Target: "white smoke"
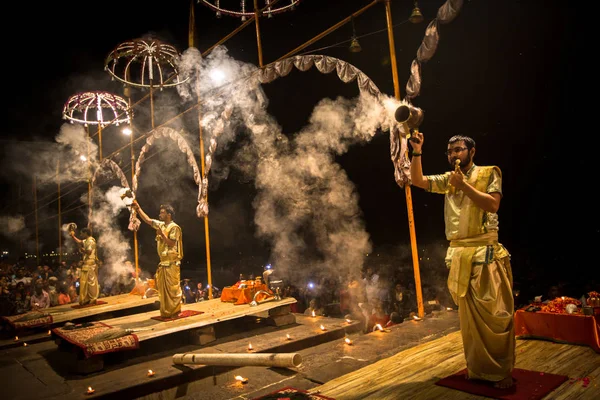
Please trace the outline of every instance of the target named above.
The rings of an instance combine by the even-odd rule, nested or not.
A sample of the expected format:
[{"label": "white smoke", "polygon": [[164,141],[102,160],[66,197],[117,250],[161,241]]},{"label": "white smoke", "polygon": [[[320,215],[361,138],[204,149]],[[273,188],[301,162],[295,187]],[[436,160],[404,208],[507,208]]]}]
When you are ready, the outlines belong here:
[{"label": "white smoke", "polygon": [[[315,268],[326,269],[334,276],[358,272],[363,267],[365,254],[371,252],[371,243],[362,218],[357,190],[334,157],[346,153],[351,145],[368,143],[379,131],[388,131],[394,123],[394,113],[400,102],[392,98],[377,99],[364,93],[353,99],[323,99],[314,109],[307,126],[294,135],[284,135],[280,126],[266,111],[268,100],[252,72],[256,71],[256,66],[239,62],[231,58],[224,47],[218,47],[204,60],[196,49],[190,49],[184,53],[180,65],[183,75],[190,78],[186,84],[178,87],[179,93],[185,101],[202,101],[202,125],[206,134],[206,144],[218,144],[213,152],[208,151],[205,160],[214,162],[209,178],[212,186],[214,180],[227,178],[230,167],[241,170],[248,180],[254,179],[258,193],[253,203],[258,237],[270,241],[272,252],[271,260],[278,265],[279,273],[288,274],[304,265]],[[241,146],[231,165],[221,165],[217,154],[234,141],[241,140],[239,132],[250,131],[250,139]],[[222,118],[228,108],[232,111],[231,117]],[[222,77],[218,84],[214,76]]]},{"label": "white smoke", "polygon": [[124,188],[113,186],[102,194],[97,194],[95,201],[95,206],[92,211],[91,222],[93,231],[93,235],[97,240],[98,251],[101,256],[102,265],[99,274],[101,277],[101,286],[106,285],[111,286],[120,279],[121,276],[131,273],[130,266],[125,262],[129,259],[130,249],[129,239],[125,238],[117,223],[117,217],[126,206],[120,196]]}]

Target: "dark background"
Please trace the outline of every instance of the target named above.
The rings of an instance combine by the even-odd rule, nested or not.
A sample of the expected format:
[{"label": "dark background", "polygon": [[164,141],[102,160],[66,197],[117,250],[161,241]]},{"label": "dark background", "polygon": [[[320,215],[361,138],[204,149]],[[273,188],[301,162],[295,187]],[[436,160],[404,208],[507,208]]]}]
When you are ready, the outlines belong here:
[{"label": "dark background", "polygon": [[[581,3],[555,1],[466,1],[456,20],[440,27],[440,42],[434,57],[422,67],[422,92],[412,103],[426,111],[421,129],[426,135],[423,159],[425,173],[440,173],[448,169],[444,153],[448,137],[458,133],[472,136],[477,142],[476,164],[497,165],[503,170],[504,196],[500,209],[500,240],[512,254],[513,268],[518,279],[535,270],[551,282],[565,280],[583,282],[597,275],[596,249],[600,237],[595,190],[597,151],[595,124],[585,125],[595,93],[590,91],[594,77],[588,72],[594,50],[588,39],[591,21]],[[122,93],[121,85],[112,81],[103,68],[104,59],[118,43],[152,33],[182,51],[187,48],[189,1],[175,1],[159,3],[128,1],[16,3],[11,13],[12,25],[3,24],[3,67],[4,116],[1,142],[4,148],[15,142],[52,142],[60,129],[62,106],[73,93],[90,90],[107,90]],[[408,217],[404,190],[395,184],[389,153],[389,135],[384,131],[366,145],[354,147],[337,159],[358,189],[363,216],[374,247],[373,253],[410,264]],[[252,212],[253,185],[231,176],[210,190],[210,240],[213,269],[217,274],[244,269],[258,271],[269,258],[269,244],[255,239]],[[355,54],[348,51],[352,25],[346,25],[303,51],[343,58],[367,74],[383,93],[394,94],[383,3],[377,5],[354,20],[363,51]],[[305,0],[293,11],[261,19],[264,64],[272,62],[371,1]],[[357,87],[313,70],[302,73],[298,71],[263,87],[269,99],[269,111],[287,132],[295,132],[305,125],[315,104],[324,97],[357,96]],[[401,94],[403,98],[412,63],[427,26],[444,1],[421,1],[419,5],[426,20],[419,25],[407,22],[413,6],[412,0],[391,0],[391,5]],[[418,249],[436,249],[434,261],[439,266],[446,245],[443,226],[443,198],[414,189],[412,193]],[[176,220],[185,228],[186,269],[204,271],[206,262],[203,221],[194,216],[195,201],[192,189],[189,204],[175,204],[180,210]],[[31,180],[14,175],[5,164],[2,183],[3,201],[1,215],[26,215],[26,225],[33,230]],[[225,16],[219,19],[206,6],[195,4],[198,47],[203,52],[240,24],[239,19]],[[37,189],[48,218],[39,221],[44,253],[57,247],[55,185],[41,183]],[[225,43],[230,55],[241,61],[258,64],[254,24]],[[152,230],[143,227],[140,233],[140,265],[152,271],[156,261]],[[165,192],[146,192],[141,182],[139,197],[149,215],[157,215],[160,202],[169,195],[169,180],[165,178]],[[1,246],[12,256],[23,250],[23,241],[3,236]],[[125,138],[105,134],[105,155],[127,143]],[[85,208],[78,208],[62,218],[85,223]],[[63,210],[87,189],[84,183],[77,192],[65,197]],[[220,1],[238,8],[239,1]],[[421,268],[432,268],[425,256]]]}]

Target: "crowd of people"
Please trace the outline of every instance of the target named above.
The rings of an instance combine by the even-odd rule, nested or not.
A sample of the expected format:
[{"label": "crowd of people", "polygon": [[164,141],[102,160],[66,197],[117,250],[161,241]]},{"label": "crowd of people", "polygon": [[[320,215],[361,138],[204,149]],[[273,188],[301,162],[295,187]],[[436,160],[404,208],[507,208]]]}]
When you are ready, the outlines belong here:
[{"label": "crowd of people", "polygon": [[[32,310],[41,309],[67,304],[78,304],[79,301],[83,261],[74,261],[69,264],[65,261],[59,262],[45,261],[40,265],[36,267],[26,265],[25,260],[22,258],[13,264],[5,262],[0,263],[0,316],[7,316],[21,314]],[[104,283],[101,287],[100,297],[129,293],[135,285],[135,280],[131,271],[124,269],[123,273],[112,279],[104,279]],[[102,269],[100,274],[102,278]]]}]

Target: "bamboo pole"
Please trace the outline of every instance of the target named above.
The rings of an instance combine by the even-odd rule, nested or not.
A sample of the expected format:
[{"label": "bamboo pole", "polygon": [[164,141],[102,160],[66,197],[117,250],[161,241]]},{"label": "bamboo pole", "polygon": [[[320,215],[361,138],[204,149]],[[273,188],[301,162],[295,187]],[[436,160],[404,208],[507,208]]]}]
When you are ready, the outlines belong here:
[{"label": "bamboo pole", "polygon": [[[415,281],[415,287],[417,299],[418,314],[420,318],[424,318],[424,310],[420,274],[418,252],[414,220],[411,189],[410,185],[405,184],[405,194],[407,206],[412,257]],[[393,30],[390,0],[384,0],[386,13],[387,27],[389,45],[395,98],[401,100],[396,58]]]},{"label": "bamboo pole", "polygon": [[278,59],[275,62],[288,58],[321,39],[336,30],[340,27],[349,22],[354,18],[360,15],[370,8],[376,4],[380,2],[380,0],[375,0],[361,9],[355,12],[348,17],[339,22],[334,25],[311,39]]},{"label": "bamboo pole", "polygon": [[186,364],[207,365],[230,366],[258,366],[281,367],[297,367],[301,365],[302,361],[302,356],[298,353],[254,353],[250,354],[238,353],[196,353],[179,353],[173,355],[172,359],[174,364],[179,365]]},{"label": "bamboo pole", "polygon": [[36,182],[37,184],[37,178],[34,174],[33,181],[33,190],[34,200],[35,222],[35,226],[36,248],[36,262],[39,266],[40,265],[39,254],[39,237],[38,216],[38,212],[37,187]]},{"label": "bamboo pole", "polygon": [[[204,218],[205,243],[207,263],[207,272],[208,294],[209,299],[213,299],[212,270],[211,263],[210,242],[209,221],[208,214]],[[204,177],[205,171],[205,153],[203,135],[203,131],[201,122],[202,114],[201,101],[199,97],[198,102],[198,116],[199,138],[200,161],[201,165],[201,177]],[[202,185],[202,181],[201,179],[200,185]]]},{"label": "bamboo pole", "polygon": [[[207,272],[208,294],[209,299],[213,299],[212,270],[211,265],[210,242],[209,220],[208,216],[204,216],[204,225],[205,243],[207,266]],[[198,116],[199,138],[199,144],[201,168],[201,175],[203,178],[205,171],[205,155],[202,126],[201,121],[202,112],[201,105],[201,101],[199,96],[198,103]],[[193,17],[193,7],[191,7],[190,12],[188,39],[188,43],[189,47],[194,47],[195,20]]]},{"label": "bamboo pole", "polygon": [[261,12],[258,7],[258,0],[254,0],[255,21],[256,31],[257,42],[258,54],[259,65],[262,69],[263,65],[263,61],[262,46],[261,38],[259,21]]},{"label": "bamboo pole", "polygon": [[98,129],[99,147],[99,162],[102,162],[103,157],[102,150],[102,123],[103,122],[99,121],[98,125]]},{"label": "bamboo pole", "polygon": [[60,162],[58,159],[57,162],[56,172],[57,180],[58,204],[58,247],[59,259],[59,263],[62,262],[62,229],[61,224],[62,226],[61,215],[61,194],[60,179],[59,170],[60,166]]},{"label": "bamboo pole", "polygon": [[[134,244],[134,269],[135,285],[130,294],[137,294],[144,295],[144,287],[139,282],[139,258],[138,245],[137,230],[133,230]],[[135,164],[134,141],[133,116],[131,112],[129,127],[131,131],[130,136],[130,148],[131,168],[131,172],[132,184],[135,179]],[[131,89],[128,85],[125,89],[125,92],[128,99],[128,105],[130,111],[132,108]]]}]

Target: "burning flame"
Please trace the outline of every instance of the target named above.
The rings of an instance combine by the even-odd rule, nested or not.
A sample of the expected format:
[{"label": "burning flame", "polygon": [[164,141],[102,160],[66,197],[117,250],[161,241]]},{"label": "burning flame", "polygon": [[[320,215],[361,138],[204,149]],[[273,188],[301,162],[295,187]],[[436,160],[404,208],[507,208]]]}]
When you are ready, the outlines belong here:
[{"label": "burning flame", "polygon": [[87,394],[91,394],[95,392],[95,391],[90,385],[87,390]]},{"label": "burning flame", "polygon": [[28,344],[24,342],[23,344],[25,348],[27,345]]},{"label": "burning flame", "polygon": [[291,340],[291,336],[288,334],[286,334],[287,340]]},{"label": "burning flame", "polygon": [[312,317],[316,317],[315,311],[313,309],[312,313]]},{"label": "burning flame", "polygon": [[239,376],[235,376],[235,379],[238,381],[242,383],[246,383],[248,380],[248,378],[244,378],[244,377],[237,375]]},{"label": "burning flame", "polygon": [[51,335],[51,330],[48,330],[48,335]]},{"label": "burning flame", "polygon": [[447,307],[446,309],[447,311],[451,311],[454,309],[451,307]]},{"label": "burning flame", "polygon": [[419,321],[421,320],[421,318],[415,315],[413,317],[414,320]]},{"label": "burning flame", "polygon": [[326,330],[324,326],[322,325],[320,325],[320,329],[323,331],[325,331]]},{"label": "burning flame", "polygon": [[346,319],[346,320],[347,323],[351,323],[353,321],[349,319]]},{"label": "burning flame", "polygon": [[253,350],[253,347],[251,343],[248,344],[248,349],[249,351]]},{"label": "burning flame", "polygon": [[382,331],[383,331],[383,327],[379,324],[376,324],[376,326],[377,330]]},{"label": "burning flame", "polygon": [[345,338],[345,343],[349,345],[352,345],[352,341],[348,338]]},{"label": "burning flame", "polygon": [[148,376],[154,376],[155,374],[155,372],[153,370],[149,369],[147,375]]},{"label": "burning flame", "polygon": [[19,337],[17,336],[16,335],[14,341],[19,341]]}]

